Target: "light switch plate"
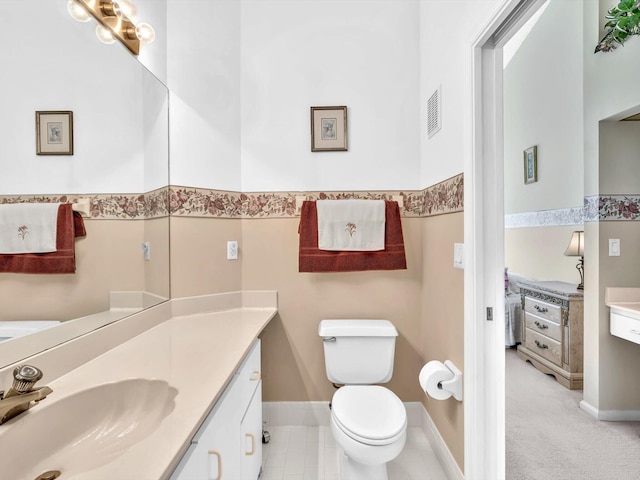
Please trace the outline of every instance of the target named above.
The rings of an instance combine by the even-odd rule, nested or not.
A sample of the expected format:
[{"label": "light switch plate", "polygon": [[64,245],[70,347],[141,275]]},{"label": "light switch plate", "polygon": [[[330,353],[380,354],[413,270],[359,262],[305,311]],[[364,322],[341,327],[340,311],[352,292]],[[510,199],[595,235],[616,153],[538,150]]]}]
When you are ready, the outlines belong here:
[{"label": "light switch plate", "polygon": [[621,251],[620,248],[620,239],[609,239],[609,256],[620,256]]}]

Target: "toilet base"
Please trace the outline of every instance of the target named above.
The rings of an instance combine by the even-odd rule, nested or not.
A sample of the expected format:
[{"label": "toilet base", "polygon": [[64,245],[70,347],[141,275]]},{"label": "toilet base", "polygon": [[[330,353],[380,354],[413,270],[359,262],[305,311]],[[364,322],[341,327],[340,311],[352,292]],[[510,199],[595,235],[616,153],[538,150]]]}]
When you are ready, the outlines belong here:
[{"label": "toilet base", "polygon": [[340,480],[388,480],[388,476],[386,463],[374,465],[367,465],[356,462],[347,456],[342,449],[339,449]]}]

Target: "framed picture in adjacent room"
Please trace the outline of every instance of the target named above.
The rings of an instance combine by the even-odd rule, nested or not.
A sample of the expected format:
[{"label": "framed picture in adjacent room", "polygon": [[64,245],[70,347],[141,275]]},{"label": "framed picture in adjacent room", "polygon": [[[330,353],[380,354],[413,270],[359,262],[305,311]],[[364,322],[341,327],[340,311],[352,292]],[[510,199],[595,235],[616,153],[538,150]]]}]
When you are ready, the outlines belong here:
[{"label": "framed picture in adjacent room", "polygon": [[36,151],[37,155],[73,155],[73,111],[36,111]]},{"label": "framed picture in adjacent room", "polygon": [[538,181],[537,170],[537,146],[532,146],[532,147],[525,149],[523,153],[524,159],[524,183],[527,184],[533,183]]},{"label": "framed picture in adjacent room", "polygon": [[324,151],[347,151],[347,106],[317,106],[311,108],[311,151],[315,152]]}]

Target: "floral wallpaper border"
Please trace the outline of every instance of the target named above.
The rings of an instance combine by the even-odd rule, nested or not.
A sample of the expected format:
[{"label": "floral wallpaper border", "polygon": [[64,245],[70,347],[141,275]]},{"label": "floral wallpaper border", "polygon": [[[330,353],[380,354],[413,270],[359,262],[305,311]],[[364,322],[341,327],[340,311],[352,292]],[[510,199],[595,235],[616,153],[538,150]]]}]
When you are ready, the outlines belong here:
[{"label": "floral wallpaper border", "polygon": [[584,221],[584,211],[583,207],[575,207],[573,208],[561,209],[511,214],[505,215],[504,224],[506,228],[519,228],[534,227],[557,226],[582,225]]},{"label": "floral wallpaper border", "polygon": [[[84,198],[90,198],[92,219],[146,219],[172,216],[230,218],[286,218],[299,216],[300,200],[335,199],[392,199],[402,197],[402,217],[426,217],[463,211],[464,180],[461,174],[421,191],[391,191],[311,192],[266,192],[244,193],[176,186],[167,186],[143,194],[106,194],[28,195],[0,196],[0,204],[19,203],[38,203],[66,202],[75,203]],[[640,194],[634,195],[609,194],[584,197],[584,206],[561,209],[505,215],[505,228],[515,228],[547,226],[580,225],[586,222],[611,221],[640,221]]]},{"label": "floral wallpaper border", "polygon": [[136,220],[165,217],[169,215],[168,202],[168,195],[169,187],[163,187],[153,191],[141,194],[103,194],[97,195],[93,194],[39,195],[0,196],[0,204],[27,203],[76,203],[81,199],[90,199],[90,219],[132,219]]},{"label": "floral wallpaper border", "polygon": [[609,194],[607,195],[592,195],[584,198],[584,206],[580,207],[505,215],[505,228],[511,228],[549,226],[580,225],[586,222],[625,221],[640,221],[640,195],[627,195]]},{"label": "floral wallpaper border", "polygon": [[365,191],[337,192],[260,192],[248,193],[232,192],[171,185],[169,195],[169,207],[172,215],[194,217],[239,218],[286,218],[299,216],[300,203],[304,200],[333,199],[384,199],[391,200],[395,197],[402,197],[401,215],[405,217],[422,217],[463,211],[463,175],[459,175],[421,191],[379,191],[369,192]]}]

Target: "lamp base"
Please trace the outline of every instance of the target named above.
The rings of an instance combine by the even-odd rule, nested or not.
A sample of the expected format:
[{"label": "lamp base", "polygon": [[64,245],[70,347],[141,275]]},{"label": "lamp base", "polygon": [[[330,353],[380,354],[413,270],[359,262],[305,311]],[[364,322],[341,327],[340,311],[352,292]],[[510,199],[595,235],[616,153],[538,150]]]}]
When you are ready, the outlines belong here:
[{"label": "lamp base", "polygon": [[578,291],[579,290],[583,290],[584,288],[584,270],[583,257],[580,257],[580,260],[576,266],[576,269],[579,271],[580,275],[580,282],[577,286]]}]

